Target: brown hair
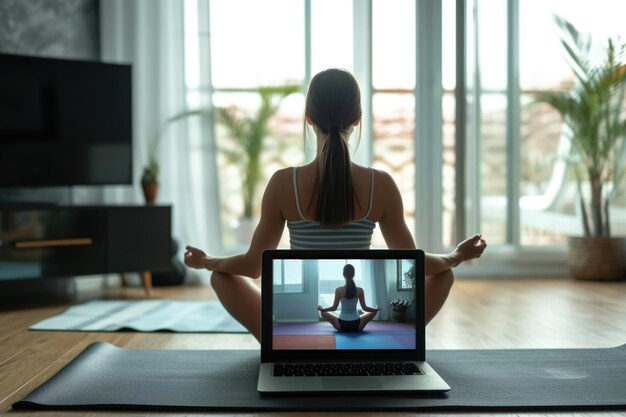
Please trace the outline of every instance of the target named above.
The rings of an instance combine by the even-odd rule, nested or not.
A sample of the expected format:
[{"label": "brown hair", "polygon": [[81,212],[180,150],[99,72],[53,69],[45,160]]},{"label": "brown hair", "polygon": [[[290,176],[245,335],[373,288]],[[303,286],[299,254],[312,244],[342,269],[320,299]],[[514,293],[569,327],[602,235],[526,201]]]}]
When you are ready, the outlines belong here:
[{"label": "brown hair", "polygon": [[357,292],[356,289],[356,285],[354,282],[355,270],[354,266],[350,264],[345,264],[343,270],[343,275],[346,280],[346,287],[344,295],[345,298],[350,299],[355,297]]},{"label": "brown hair", "polygon": [[353,126],[361,117],[360,89],[354,76],[345,70],[337,69],[327,69],[314,76],[310,83],[306,101],[306,117],[324,134],[328,135],[319,153],[317,192],[318,197],[316,217],[323,226],[341,226],[347,224],[354,217],[354,200],[355,192],[352,184],[350,155],[347,140],[342,137],[342,133]]}]

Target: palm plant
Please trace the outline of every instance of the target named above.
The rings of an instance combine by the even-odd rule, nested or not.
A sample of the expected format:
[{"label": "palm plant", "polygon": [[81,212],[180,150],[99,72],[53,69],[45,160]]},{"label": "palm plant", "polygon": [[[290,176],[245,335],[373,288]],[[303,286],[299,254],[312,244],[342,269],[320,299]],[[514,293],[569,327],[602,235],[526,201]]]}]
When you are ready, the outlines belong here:
[{"label": "palm plant", "polygon": [[[593,45],[590,35],[580,33],[570,22],[555,15],[555,20],[561,31],[561,42],[571,67],[575,75],[575,82],[569,90],[564,92],[541,92],[535,96],[535,103],[547,103],[559,112],[568,128],[573,150],[581,168],[575,171],[585,236],[610,236],[610,227],[608,205],[611,198],[615,196],[624,167],[625,152],[624,141],[626,134],[626,119],[623,109],[626,80],[626,65],[623,63],[625,44],[617,45],[610,38],[606,47],[599,48]],[[590,216],[587,211],[582,191],[582,183],[585,179],[589,180],[591,195]],[[607,190],[606,184],[612,184],[611,188]]]},{"label": "palm plant", "polygon": [[238,167],[242,180],[243,218],[251,218],[253,214],[254,198],[262,176],[261,157],[264,139],[269,135],[270,131],[268,123],[270,119],[277,111],[281,101],[286,97],[300,89],[300,85],[287,85],[276,87],[261,87],[257,90],[260,97],[260,106],[255,114],[251,116],[246,115],[234,107],[216,109],[217,121],[224,125],[228,132],[230,137],[234,140],[230,148],[220,147],[221,151],[229,161]]},{"label": "palm plant", "polygon": [[215,115],[216,121],[224,126],[232,140],[228,146],[219,146],[219,150],[227,159],[231,163],[238,167],[242,180],[243,218],[252,218],[256,191],[262,177],[261,156],[264,146],[264,139],[270,134],[269,121],[276,112],[282,100],[291,94],[300,90],[301,85],[290,84],[281,86],[260,86],[257,91],[260,99],[260,105],[257,111],[252,115],[246,114],[243,110],[233,106],[226,108],[216,108],[214,112],[209,109],[204,108],[185,111],[170,118],[171,123],[192,116],[200,116]]}]

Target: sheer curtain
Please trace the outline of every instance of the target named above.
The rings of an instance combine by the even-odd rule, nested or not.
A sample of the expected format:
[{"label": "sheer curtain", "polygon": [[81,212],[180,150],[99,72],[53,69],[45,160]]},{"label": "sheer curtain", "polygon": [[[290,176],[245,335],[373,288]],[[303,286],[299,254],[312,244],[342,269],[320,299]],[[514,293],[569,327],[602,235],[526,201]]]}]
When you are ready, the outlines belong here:
[{"label": "sheer curtain", "polygon": [[198,146],[197,140],[188,135],[187,121],[168,123],[168,119],[186,109],[184,58],[184,9],[182,0],[108,0],[100,3],[101,23],[101,54],[103,62],[132,63],[133,81],[133,142],[134,185],[130,187],[107,187],[104,197],[105,203],[143,203],[140,182],[141,172],[149,158],[149,150],[155,140],[159,143],[156,154],[161,170],[159,178],[160,188],[157,203],[172,205],[172,235],[179,245],[179,257],[187,243],[200,247],[211,253],[221,253],[221,244],[219,220],[219,201],[215,198],[217,186],[215,171],[215,155],[212,135],[208,130],[202,134],[202,146]]},{"label": "sheer curtain", "polygon": [[378,304],[378,299],[375,286],[375,276],[373,268],[373,260],[360,260],[362,277],[362,285],[365,295],[365,300],[369,307],[374,307]]}]

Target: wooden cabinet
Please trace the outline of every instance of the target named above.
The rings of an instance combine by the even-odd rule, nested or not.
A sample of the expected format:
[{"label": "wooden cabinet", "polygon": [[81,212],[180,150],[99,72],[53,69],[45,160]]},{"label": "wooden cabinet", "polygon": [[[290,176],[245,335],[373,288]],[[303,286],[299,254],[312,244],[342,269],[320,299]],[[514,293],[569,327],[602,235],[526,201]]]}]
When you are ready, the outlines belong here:
[{"label": "wooden cabinet", "polygon": [[32,278],[47,278],[109,273],[141,272],[145,283],[147,273],[166,269],[170,266],[171,252],[171,206],[40,206],[0,205],[0,280],[10,280]]}]

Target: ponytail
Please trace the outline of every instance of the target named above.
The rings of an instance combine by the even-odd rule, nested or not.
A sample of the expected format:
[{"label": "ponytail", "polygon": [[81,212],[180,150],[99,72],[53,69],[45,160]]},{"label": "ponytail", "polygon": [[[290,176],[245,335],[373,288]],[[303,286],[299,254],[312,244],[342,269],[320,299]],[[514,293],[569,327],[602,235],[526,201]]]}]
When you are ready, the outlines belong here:
[{"label": "ponytail", "polygon": [[348,299],[354,298],[356,295],[356,285],[354,282],[355,269],[353,265],[349,264],[345,264],[343,271],[343,275],[346,279],[346,287],[344,297]]},{"label": "ponytail", "polygon": [[306,101],[306,118],[313,123],[320,133],[326,135],[318,155],[317,202],[316,218],[322,226],[335,227],[343,226],[354,218],[354,201],[356,194],[352,183],[350,154],[347,140],[354,125],[358,123],[361,117],[360,90],[357,82],[353,75],[344,70],[336,69],[328,69],[317,74],[311,81]]},{"label": "ponytail", "polygon": [[340,128],[333,126],[330,130],[328,137],[323,146],[320,155],[320,164],[318,168],[318,189],[317,216],[322,226],[341,226],[347,224],[354,216],[354,203],[353,198],[355,194],[351,174],[351,165],[349,149],[346,141],[342,138]]}]

